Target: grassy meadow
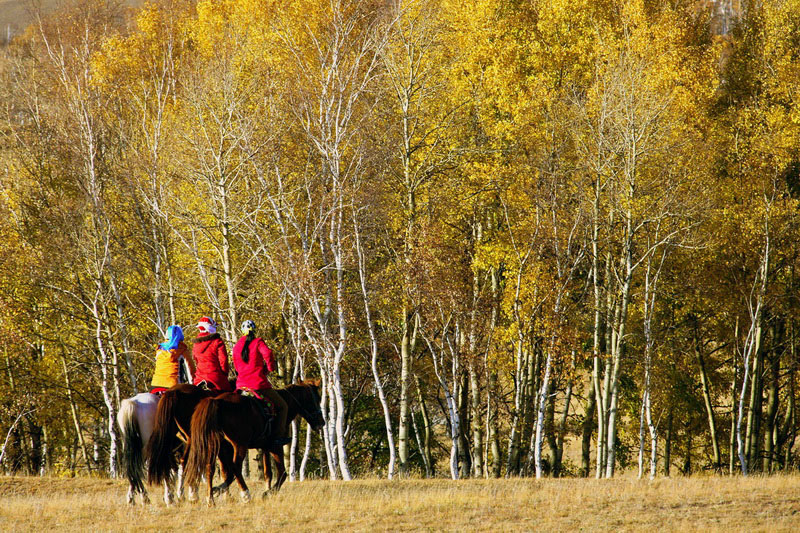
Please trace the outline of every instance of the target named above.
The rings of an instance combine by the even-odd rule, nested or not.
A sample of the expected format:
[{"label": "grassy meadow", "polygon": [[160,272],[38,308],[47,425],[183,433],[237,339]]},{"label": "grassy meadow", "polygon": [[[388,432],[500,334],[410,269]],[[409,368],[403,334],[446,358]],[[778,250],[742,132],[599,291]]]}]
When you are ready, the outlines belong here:
[{"label": "grassy meadow", "polygon": [[[48,478],[0,477],[0,531],[221,531],[227,529],[238,531],[412,531],[500,531],[633,530],[800,531],[800,476],[739,478],[703,477],[660,479],[652,482],[623,477],[612,480],[549,479],[538,482],[530,479],[453,481],[445,480],[360,480],[347,483],[322,481],[286,484],[280,494],[242,504],[235,488],[228,497],[219,498],[215,508],[184,502],[167,508],[160,498],[160,491],[150,490],[152,505],[129,507],[124,503],[125,485],[122,481],[82,478]],[[262,493],[260,483],[250,482],[253,495]]]}]

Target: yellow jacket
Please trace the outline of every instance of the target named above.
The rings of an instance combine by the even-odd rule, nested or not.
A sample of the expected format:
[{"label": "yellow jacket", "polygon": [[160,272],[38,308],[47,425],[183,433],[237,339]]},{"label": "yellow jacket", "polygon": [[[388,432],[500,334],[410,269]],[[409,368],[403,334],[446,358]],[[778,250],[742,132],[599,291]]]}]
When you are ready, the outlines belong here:
[{"label": "yellow jacket", "polygon": [[169,388],[178,384],[180,358],[184,357],[189,367],[191,373],[194,374],[194,366],[193,361],[186,345],[181,341],[177,348],[167,351],[159,346],[156,352],[156,362],[154,374],[151,384],[152,387],[162,387]]}]

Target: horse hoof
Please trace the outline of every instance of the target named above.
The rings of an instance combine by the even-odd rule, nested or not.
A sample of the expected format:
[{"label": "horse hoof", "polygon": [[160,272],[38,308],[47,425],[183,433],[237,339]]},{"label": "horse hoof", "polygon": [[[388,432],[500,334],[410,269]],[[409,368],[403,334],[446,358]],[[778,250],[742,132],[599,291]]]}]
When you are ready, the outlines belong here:
[{"label": "horse hoof", "polygon": [[251,498],[249,490],[247,491],[242,491],[241,496],[242,501],[245,503],[249,503],[251,500]]}]

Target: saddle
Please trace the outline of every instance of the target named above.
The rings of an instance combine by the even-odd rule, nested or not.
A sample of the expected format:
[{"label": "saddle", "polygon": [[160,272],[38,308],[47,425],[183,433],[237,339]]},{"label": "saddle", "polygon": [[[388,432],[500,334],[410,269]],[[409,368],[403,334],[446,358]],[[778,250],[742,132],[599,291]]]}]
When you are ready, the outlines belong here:
[{"label": "saddle", "polygon": [[264,397],[254,390],[247,388],[241,388],[236,391],[243,396],[256,400],[253,404],[257,406],[260,414],[262,418],[264,430],[255,440],[259,443],[269,444],[270,443],[268,438],[272,430],[272,423],[276,415],[275,407],[269,399]]}]

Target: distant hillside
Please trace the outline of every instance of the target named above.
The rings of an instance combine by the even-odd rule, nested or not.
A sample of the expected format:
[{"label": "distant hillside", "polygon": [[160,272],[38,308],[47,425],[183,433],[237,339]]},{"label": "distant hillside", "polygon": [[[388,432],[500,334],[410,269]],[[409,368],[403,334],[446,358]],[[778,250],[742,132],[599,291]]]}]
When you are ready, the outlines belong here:
[{"label": "distant hillside", "polygon": [[[37,5],[45,13],[51,12],[60,6],[65,4],[65,0],[0,0],[0,44],[4,44],[12,37],[20,33],[35,20],[35,10]],[[714,33],[727,33],[732,19],[741,9],[741,0],[697,0],[698,6],[713,4],[714,22]],[[142,4],[145,0],[120,0],[121,2],[133,6]]]},{"label": "distant hillside", "polygon": [[40,7],[44,13],[50,12],[56,8],[61,4],[60,0],[0,0],[0,42],[5,43],[12,37],[22,32],[29,24],[35,20],[35,14],[36,5]]},{"label": "distant hillside", "polygon": [[[46,14],[51,12],[66,4],[65,0],[0,0],[0,44],[4,44],[11,38],[19,34],[29,25],[35,20],[35,14],[37,9],[41,9],[42,13]],[[122,3],[133,6],[142,4],[145,0],[121,0]]]}]

